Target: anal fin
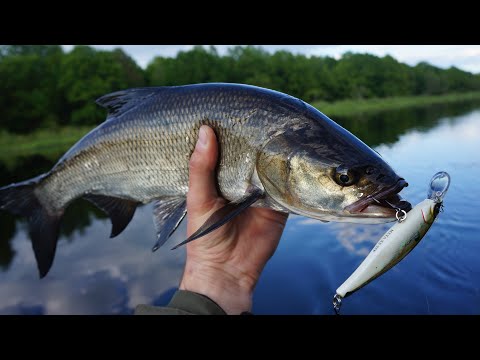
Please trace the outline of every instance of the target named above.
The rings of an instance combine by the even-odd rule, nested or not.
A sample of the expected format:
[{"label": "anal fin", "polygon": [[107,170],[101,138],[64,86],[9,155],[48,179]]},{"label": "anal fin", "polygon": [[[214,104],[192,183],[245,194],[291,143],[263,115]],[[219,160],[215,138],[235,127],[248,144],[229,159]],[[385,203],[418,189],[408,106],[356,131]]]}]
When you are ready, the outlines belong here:
[{"label": "anal fin", "polygon": [[178,227],[186,214],[186,198],[178,196],[166,196],[161,198],[160,198],[155,202],[153,216],[154,214],[154,221],[157,232],[157,243],[153,246],[152,251],[155,251],[163,245]]},{"label": "anal fin", "polygon": [[139,203],[134,201],[101,195],[86,194],[83,198],[91,202],[106,213],[110,217],[112,224],[112,228],[110,237],[112,238],[117,236],[126,228],[133,217],[136,209]]}]

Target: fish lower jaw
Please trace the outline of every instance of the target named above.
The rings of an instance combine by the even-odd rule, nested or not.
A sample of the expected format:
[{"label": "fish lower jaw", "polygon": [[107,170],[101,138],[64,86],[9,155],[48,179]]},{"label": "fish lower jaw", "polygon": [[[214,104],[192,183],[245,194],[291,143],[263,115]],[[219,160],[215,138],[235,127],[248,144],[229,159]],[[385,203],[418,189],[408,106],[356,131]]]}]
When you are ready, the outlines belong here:
[{"label": "fish lower jaw", "polygon": [[[319,212],[307,211],[299,209],[295,209],[295,211],[291,211],[296,214],[325,222],[340,222],[347,223],[370,224],[378,224],[392,222],[396,220],[395,211],[386,213],[386,212],[380,214],[375,212],[371,212],[361,213],[363,212],[355,213],[351,213],[345,212],[339,213]],[[387,210],[393,210],[391,209],[384,209]]]},{"label": "fish lower jaw", "polygon": [[357,214],[361,216],[386,217],[388,217],[395,218],[396,210],[392,208],[388,208],[380,205],[374,204],[369,204],[369,205],[363,208],[363,209],[353,213],[353,215]]},{"label": "fish lower jaw", "polygon": [[359,223],[370,224],[375,224],[391,222],[396,220],[396,209],[384,207],[376,204],[369,204],[362,209],[352,212],[346,211],[345,218],[348,220],[343,220],[343,222]]},{"label": "fish lower jaw", "polygon": [[349,217],[343,217],[340,219],[335,221],[340,222],[358,224],[363,224],[367,225],[374,224],[381,224],[396,221],[395,215],[394,217],[387,217],[365,216],[351,216]]}]

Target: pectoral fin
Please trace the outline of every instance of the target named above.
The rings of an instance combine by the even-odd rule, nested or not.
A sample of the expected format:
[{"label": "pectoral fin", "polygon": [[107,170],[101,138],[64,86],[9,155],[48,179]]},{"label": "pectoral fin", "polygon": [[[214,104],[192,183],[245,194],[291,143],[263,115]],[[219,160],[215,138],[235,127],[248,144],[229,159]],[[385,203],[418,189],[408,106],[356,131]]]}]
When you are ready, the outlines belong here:
[{"label": "pectoral fin", "polygon": [[186,201],[185,197],[180,197],[171,196],[167,197],[162,197],[155,202],[153,216],[154,214],[154,221],[157,234],[157,241],[151,251],[155,251],[164,244],[177,228],[180,224],[186,214]]},{"label": "pectoral fin", "polygon": [[222,226],[245,210],[264,195],[262,190],[254,186],[250,186],[243,197],[235,201],[229,203],[211,215],[203,225],[193,234],[183,242],[175,246],[172,250],[177,248],[201,237],[213,231]]}]

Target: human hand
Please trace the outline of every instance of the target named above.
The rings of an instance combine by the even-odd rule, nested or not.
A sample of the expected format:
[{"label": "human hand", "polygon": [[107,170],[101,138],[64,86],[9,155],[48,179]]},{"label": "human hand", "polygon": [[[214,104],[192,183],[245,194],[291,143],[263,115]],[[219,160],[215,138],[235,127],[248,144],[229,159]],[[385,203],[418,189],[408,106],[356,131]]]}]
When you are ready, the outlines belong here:
[{"label": "human hand", "polygon": [[[288,214],[265,208],[250,207],[225,225],[199,239],[187,244],[187,258],[184,272],[179,288],[205,295],[217,303],[228,314],[239,314],[245,311],[251,311],[253,290],[266,263],[275,252],[287,220]],[[187,237],[194,233],[215,211],[223,207],[228,202],[217,193],[215,171],[218,155],[218,145],[214,131],[207,126],[201,126],[199,139],[190,160],[190,168],[189,189],[187,197]]]}]

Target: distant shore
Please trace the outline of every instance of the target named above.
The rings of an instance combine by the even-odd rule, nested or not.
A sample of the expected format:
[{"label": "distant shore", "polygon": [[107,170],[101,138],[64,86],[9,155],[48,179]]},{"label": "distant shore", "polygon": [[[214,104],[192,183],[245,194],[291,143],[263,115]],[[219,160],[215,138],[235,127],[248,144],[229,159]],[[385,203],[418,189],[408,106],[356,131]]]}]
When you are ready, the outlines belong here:
[{"label": "distant shore", "polygon": [[467,93],[456,93],[432,96],[413,96],[401,97],[379,98],[360,100],[349,99],[331,103],[325,102],[314,102],[311,104],[317,108],[326,115],[332,118],[339,117],[344,117],[361,114],[369,114],[405,108],[427,106],[438,104],[445,104],[466,101],[480,101],[480,92],[471,92]]},{"label": "distant shore", "polygon": [[[23,135],[12,134],[5,132],[0,132],[0,161],[7,165],[13,161],[17,157],[22,156],[41,155],[54,160],[95,126],[89,127],[65,127],[53,129],[48,129],[38,130],[32,133]],[[437,104],[445,104],[466,101],[474,101],[478,100],[480,106],[480,92],[473,92],[469,93],[452,94],[433,96],[415,96],[360,100],[344,100],[332,103],[322,102],[313,102],[312,105],[316,107],[325,114],[334,119],[337,117],[346,117],[361,114],[370,114],[385,111],[396,110],[404,108],[426,106]]]}]

